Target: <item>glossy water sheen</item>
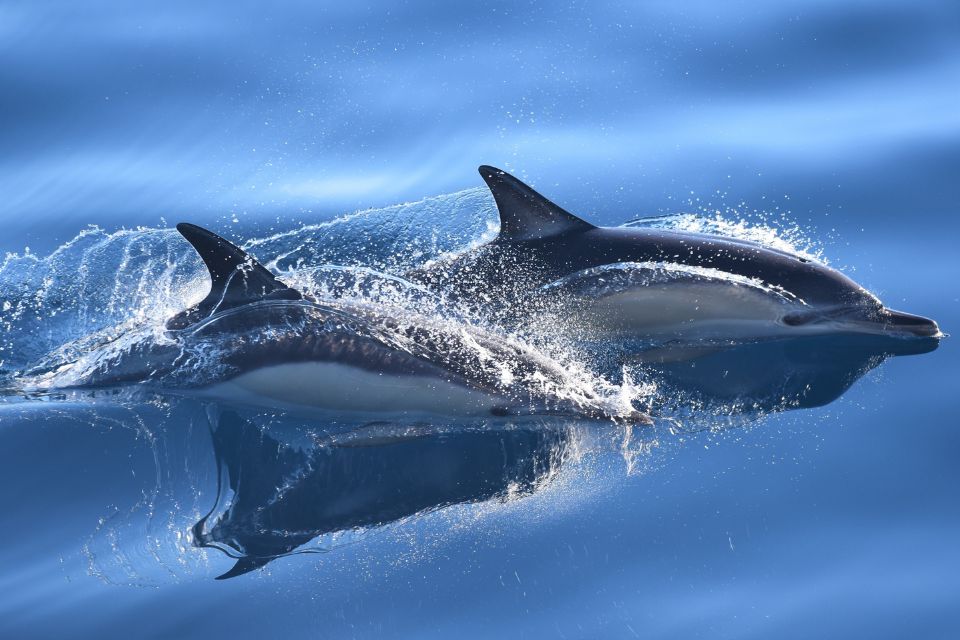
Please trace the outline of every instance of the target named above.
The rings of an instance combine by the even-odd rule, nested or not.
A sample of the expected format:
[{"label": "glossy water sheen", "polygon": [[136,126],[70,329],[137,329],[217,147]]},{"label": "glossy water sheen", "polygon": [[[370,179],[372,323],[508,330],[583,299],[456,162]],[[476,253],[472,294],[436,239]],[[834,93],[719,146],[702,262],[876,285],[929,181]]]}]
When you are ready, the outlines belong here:
[{"label": "glossy water sheen", "polygon": [[[0,409],[0,633],[3,638],[80,637],[955,638],[960,632],[960,449],[957,346],[950,337],[931,353],[888,359],[842,393],[854,374],[877,364],[843,341],[699,360],[705,408],[687,390],[691,371],[673,363],[680,389],[657,399],[663,419],[652,429],[557,418],[463,423],[432,419],[382,420],[358,434],[358,422],[210,406],[186,397],[7,397]],[[464,242],[484,236],[490,198],[479,190],[306,233],[331,236],[320,253],[268,236],[342,215],[480,186],[475,166],[486,162],[510,169],[571,211],[612,226],[642,215],[688,211],[701,215],[686,222],[741,235],[800,224],[787,238],[795,249],[815,248],[893,307],[935,318],[947,334],[960,325],[960,187],[960,4],[944,1],[556,3],[231,3],[12,2],[0,4],[1,250],[46,256],[88,226],[168,228],[183,218],[247,241],[274,269],[366,263],[382,266],[435,224]],[[136,246],[168,244],[178,270],[169,282],[141,266],[136,252],[40,265],[9,258],[0,275],[5,303],[46,291],[41,315],[4,324],[2,377],[55,347],[131,317],[100,302],[104,289],[162,316],[202,294],[202,278],[172,232],[144,232]],[[272,555],[292,547],[315,552],[274,559],[261,571],[217,581],[235,563],[216,547],[214,520],[229,510],[239,532],[250,513],[269,513],[271,532],[233,542]],[[817,386],[797,410],[730,417],[738,390],[764,387],[759,371]],[[769,411],[782,404],[775,390],[765,389]],[[424,255],[447,249],[443,235]]]}]

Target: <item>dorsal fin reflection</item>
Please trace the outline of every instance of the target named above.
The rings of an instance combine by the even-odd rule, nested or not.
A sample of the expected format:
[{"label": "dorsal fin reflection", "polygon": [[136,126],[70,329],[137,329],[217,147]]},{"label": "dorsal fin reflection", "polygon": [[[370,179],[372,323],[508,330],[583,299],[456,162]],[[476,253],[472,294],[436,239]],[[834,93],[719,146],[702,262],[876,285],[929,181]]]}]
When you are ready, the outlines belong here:
[{"label": "dorsal fin reflection", "polygon": [[541,426],[437,431],[428,428],[409,436],[384,437],[379,430],[368,443],[363,436],[320,443],[304,448],[285,443],[228,408],[221,413],[212,432],[215,457],[224,479],[232,497],[217,496],[221,512],[203,518],[193,527],[195,545],[219,548],[238,560],[235,567],[218,578],[230,578],[264,566],[274,558],[291,553],[317,536],[344,530],[381,526],[420,513],[456,504],[473,503],[531,493],[561,465],[566,452],[566,431]]}]

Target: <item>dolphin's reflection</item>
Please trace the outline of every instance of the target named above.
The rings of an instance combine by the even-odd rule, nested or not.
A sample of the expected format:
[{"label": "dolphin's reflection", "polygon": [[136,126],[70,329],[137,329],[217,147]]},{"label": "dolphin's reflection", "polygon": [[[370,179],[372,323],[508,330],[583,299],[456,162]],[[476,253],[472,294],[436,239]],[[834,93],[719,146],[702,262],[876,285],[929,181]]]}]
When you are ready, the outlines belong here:
[{"label": "dolphin's reflection", "polygon": [[823,406],[839,398],[861,377],[891,356],[919,354],[935,350],[940,342],[937,338],[906,340],[877,336],[853,335],[831,335],[783,339],[728,345],[686,345],[646,351],[632,358],[654,374],[666,389],[680,392],[685,400],[695,399],[707,407],[723,405],[750,412],[766,412]]},{"label": "dolphin's reflection", "polygon": [[238,559],[235,566],[217,579],[230,578],[254,570],[326,533],[384,525],[411,515],[459,503],[471,503],[531,493],[544,484],[559,467],[568,451],[565,431],[540,424],[518,427],[447,431],[421,428],[408,435],[385,434],[375,426],[354,437],[313,443],[306,447],[287,445],[230,410],[223,411],[213,430],[214,451],[222,479],[218,492],[217,506],[192,528],[196,546],[217,548]]},{"label": "dolphin's reflection", "polygon": [[[193,526],[195,545],[218,548],[238,561],[220,580],[250,572],[324,534],[385,525],[416,514],[456,504],[479,502],[532,493],[548,483],[568,456],[571,429],[578,423],[532,422],[521,425],[486,425],[482,428],[443,428],[435,426],[373,424],[347,434],[296,444],[241,417],[236,411],[224,408],[212,427],[213,446],[221,481],[213,510]],[[642,352],[640,362],[662,382],[660,395],[679,397],[701,409],[687,416],[695,430],[700,419],[709,424],[712,406],[748,414],[821,406],[836,400],[857,380],[890,356],[934,350],[938,341],[894,341],[866,336],[818,336],[732,345],[687,345]]]}]

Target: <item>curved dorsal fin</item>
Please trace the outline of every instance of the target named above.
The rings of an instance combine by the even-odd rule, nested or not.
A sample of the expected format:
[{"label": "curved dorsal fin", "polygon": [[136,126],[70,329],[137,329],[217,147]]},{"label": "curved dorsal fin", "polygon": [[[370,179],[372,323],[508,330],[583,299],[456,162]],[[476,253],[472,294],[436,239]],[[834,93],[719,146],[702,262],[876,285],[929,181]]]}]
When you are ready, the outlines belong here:
[{"label": "curved dorsal fin", "polygon": [[573,231],[585,231],[596,227],[561,208],[510,174],[491,166],[484,165],[479,167],[479,171],[494,196],[499,213],[501,224],[499,239],[508,240],[526,240],[550,236]]},{"label": "curved dorsal fin", "polygon": [[274,558],[270,557],[265,558],[249,556],[245,556],[237,559],[236,564],[228,571],[216,577],[215,580],[224,580],[248,573],[264,566]]},{"label": "curved dorsal fin", "polygon": [[179,223],[176,228],[194,248],[208,269],[211,280],[211,290],[204,300],[193,307],[178,314],[168,321],[167,328],[173,330],[185,328],[219,311],[264,299],[300,300],[302,296],[299,292],[286,286],[256,260],[228,241],[205,229],[188,223]]}]

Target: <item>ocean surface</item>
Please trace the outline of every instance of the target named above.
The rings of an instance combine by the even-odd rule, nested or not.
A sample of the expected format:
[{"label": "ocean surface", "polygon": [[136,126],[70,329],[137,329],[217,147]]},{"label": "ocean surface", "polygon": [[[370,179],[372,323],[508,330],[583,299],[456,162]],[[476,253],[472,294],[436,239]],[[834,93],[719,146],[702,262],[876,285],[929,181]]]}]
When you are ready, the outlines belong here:
[{"label": "ocean surface", "polygon": [[[960,6],[954,1],[615,2],[131,3],[7,0],[0,10],[0,638],[955,638],[960,637],[960,362],[954,333],[960,325]],[[506,168],[570,211],[598,225],[645,224],[753,240],[829,263],[864,285],[890,307],[934,318],[947,337],[926,352],[882,358],[845,339],[745,348],[725,359],[610,375],[581,353],[553,342],[549,325],[524,338],[618,397],[629,396],[653,416],[654,424],[557,416],[468,419],[311,415],[135,389],[71,390],[69,384],[133,337],[161,332],[166,319],[204,296],[208,283],[203,265],[172,227],[183,220],[207,227],[237,243],[290,283],[321,297],[403,306],[451,322],[476,323],[440,307],[402,277],[409,269],[490,240],[498,230],[495,203],[475,170],[482,163]]]}]

